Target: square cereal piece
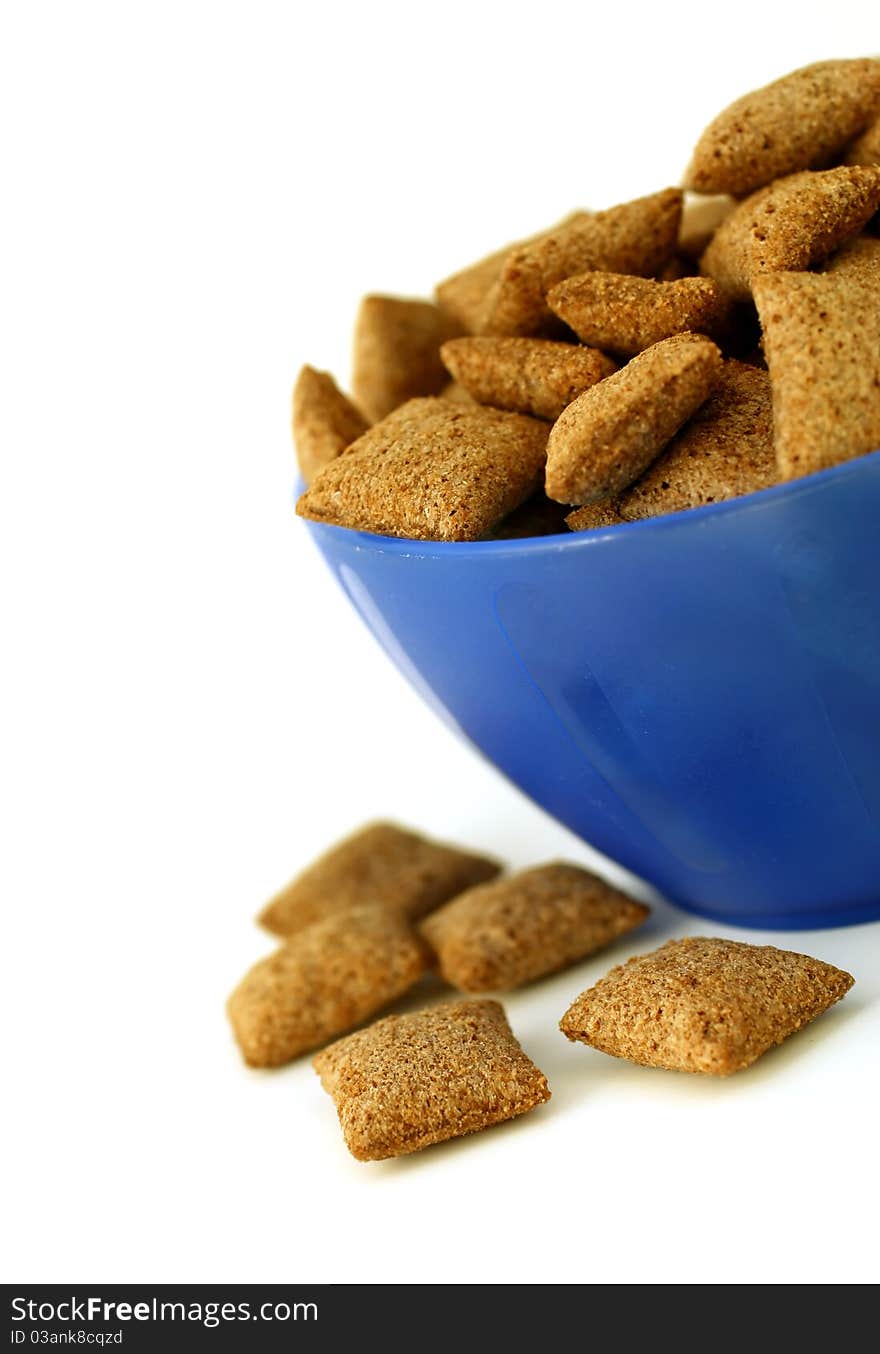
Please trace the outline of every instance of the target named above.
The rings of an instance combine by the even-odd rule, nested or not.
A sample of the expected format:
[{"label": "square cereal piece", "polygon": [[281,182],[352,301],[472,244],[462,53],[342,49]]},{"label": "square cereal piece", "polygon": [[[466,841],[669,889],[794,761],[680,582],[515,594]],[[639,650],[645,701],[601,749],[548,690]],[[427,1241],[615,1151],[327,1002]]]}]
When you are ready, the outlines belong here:
[{"label": "square cereal piece", "polygon": [[576,210],[552,227],[527,238],[510,243],[464,268],[437,285],[435,293],[438,304],[460,324],[465,332],[472,334],[480,333],[483,327],[490,298],[510,255],[515,251],[535,243],[574,221],[591,214]]},{"label": "square cereal piece", "polygon": [[562,503],[581,505],[617,497],[641,475],[714,388],[722,368],[722,357],[716,345],[703,335],[685,333],[660,341],[636,356],[620,370],[589,389],[566,408],[554,424],[549,437],[545,487],[548,496]]},{"label": "square cereal piece", "polygon": [[479,403],[551,420],[557,418],[564,408],[585,390],[617,370],[616,362],[595,349],[566,342],[521,337],[499,338],[472,336],[452,340],[443,345],[441,355],[446,366],[457,382]]},{"label": "square cereal piece", "polygon": [[330,374],[305,365],[300,372],[294,387],[292,401],[292,433],[300,471],[306,484],[310,483],[320,469],[334,459],[368,429],[368,422],[352,402],[340,390]]},{"label": "square cereal piece", "polygon": [[414,1014],[390,1016],[330,1046],[315,1057],[313,1064],[327,1093],[334,1099],[348,1150],[359,1160],[366,1161],[405,1155],[440,1142],[477,1131],[529,1111],[551,1097],[546,1078],[528,1058],[513,1035],[501,1004],[491,1000],[448,1003]]},{"label": "square cereal piece", "polygon": [[553,318],[546,299],[548,291],[567,277],[593,269],[650,276],[663,266],[674,253],[680,223],[683,194],[677,188],[669,189],[593,214],[580,213],[564,222],[552,232],[511,251],[487,300],[482,332],[497,336],[535,335]]},{"label": "square cereal piece", "polygon": [[276,1067],[360,1024],[410,988],[430,966],[430,952],[403,917],[380,907],[369,905],[336,913],[299,931],[276,951],[253,966],[230,997],[227,1010],[245,1062],[254,1067]]},{"label": "square cereal piece", "polygon": [[742,1070],[842,998],[855,981],[849,974],[819,960],[795,952],[714,938],[693,937],[669,942],[654,952],[631,958],[578,997],[563,1017],[559,1027],[568,1038],[642,1065],[721,1076]]},{"label": "square cereal piece", "polygon": [[770,272],[803,270],[819,262],[859,232],[880,206],[880,167],[845,166],[822,172],[801,171],[768,185],[741,202],[719,227],[700,260],[701,271],[714,279],[724,294],[736,300],[749,300],[755,279]]},{"label": "square cereal piece", "polygon": [[689,276],[667,281],[597,271],[579,274],[565,280],[548,293],[548,304],[586,344],[626,357],[637,353],[668,337],[690,331],[712,334],[718,331],[726,316],[728,305],[716,283],[706,278]]},{"label": "square cereal piece", "polygon": [[319,521],[365,531],[420,540],[455,541],[480,539],[539,488],[546,455],[548,424],[527,416],[480,406],[459,405],[445,399],[413,399],[376,425],[322,471],[297,504],[298,514]]},{"label": "square cereal piece", "polygon": [[392,823],[379,822],[365,826],[329,849],[274,897],[263,910],[258,919],[265,928],[278,935],[287,936],[338,911],[367,903],[378,904],[413,921],[463,890],[497,876],[502,866],[492,859],[431,840]]},{"label": "square cereal piece", "polygon": [[573,964],[641,924],[649,914],[649,908],[623,894],[603,880],[576,865],[555,862],[520,872],[498,881],[474,887],[450,901],[422,923],[421,932],[439,959],[440,972],[446,981],[466,992],[506,991]]},{"label": "square cereal piece", "polygon": [[641,479],[622,495],[619,508],[623,520],[634,520],[719,502],[767,488],[778,481],[773,435],[773,422],[770,380],[765,370],[731,359],[725,360],[716,388]]},{"label": "square cereal piece", "polygon": [[755,298],[764,331],[764,346],[772,386],[775,450],[781,479],[789,480],[818,471],[880,448],[880,241],[862,235],[832,257],[819,272],[781,272],[755,281]]},{"label": "square cereal piece", "polygon": [[438,394],[449,379],[439,354],[442,343],[463,331],[454,318],[432,302],[380,295],[363,297],[356,320],[353,344],[352,389],[358,404],[373,422],[380,420],[401,404],[414,397]]},{"label": "square cereal piece", "polygon": [[869,58],[821,61],[796,70],[770,84],[746,94],[724,109],[702,133],[686,175],[686,186],[702,193],[728,193],[741,197],[784,174],[831,164],[843,149],[868,123],[880,107],[880,61]]}]

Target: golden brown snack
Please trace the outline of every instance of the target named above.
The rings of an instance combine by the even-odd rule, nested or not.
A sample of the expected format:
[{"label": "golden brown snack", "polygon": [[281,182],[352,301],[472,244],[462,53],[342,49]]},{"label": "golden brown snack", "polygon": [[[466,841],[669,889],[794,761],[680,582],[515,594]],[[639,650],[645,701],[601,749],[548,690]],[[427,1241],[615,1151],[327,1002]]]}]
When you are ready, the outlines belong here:
[{"label": "golden brown snack", "polygon": [[759,368],[730,359],[725,361],[715,389],[645,475],[621,496],[620,512],[624,520],[634,520],[718,502],[769,487],[778,480],[773,438],[772,402],[769,375]]},{"label": "golden brown snack", "polygon": [[674,254],[681,214],[682,192],[677,189],[670,189],[594,214],[579,214],[538,239],[511,251],[487,300],[481,331],[494,336],[532,335],[540,332],[552,317],[545,296],[550,289],[570,275],[592,269],[647,275],[655,273]]},{"label": "golden brown snack", "polygon": [[703,335],[685,334],[662,340],[634,358],[628,365],[579,397],[563,413],[552,428],[547,448],[546,491],[549,497],[570,504],[586,504],[616,497],[639,477],[711,391],[721,371],[721,355],[716,345]]},{"label": "golden brown snack", "polygon": [[378,906],[368,905],[336,912],[298,932],[273,953],[254,965],[230,997],[227,1009],[243,1058],[252,1067],[274,1067],[285,1063],[364,1021],[410,988],[431,965],[430,951],[413,931],[405,917]]},{"label": "golden brown snack", "polygon": [[482,406],[471,407],[436,398],[411,400],[367,432],[340,457],[325,468],[297,504],[297,513],[315,520],[386,535],[434,541],[476,540],[490,533],[498,523],[538,489],[545,460],[548,426],[543,421]]},{"label": "golden brown snack", "polygon": [[502,521],[492,532],[492,539],[498,540],[511,539],[523,539],[564,533],[566,529],[565,521],[566,507],[548,498],[543,491],[539,491]]},{"label": "golden brown snack", "polygon": [[755,280],[755,299],[764,329],[764,346],[772,384],[776,455],[781,479],[787,480],[806,475],[880,448],[880,240],[861,236],[838,253],[817,273],[780,273]]},{"label": "golden brown snack", "polygon": [[679,252],[691,260],[698,259],[705,249],[715,231],[736,205],[734,198],[727,194],[705,196],[686,193],[683,205],[678,244]]},{"label": "golden brown snack", "polygon": [[575,963],[640,925],[651,910],[586,870],[571,864],[555,862],[522,871],[503,879],[471,888],[436,911],[421,924],[421,933],[437,956],[442,978],[467,993],[509,990]]},{"label": "golden brown snack", "polygon": [[579,996],[562,1018],[559,1026],[567,1038],[645,1066],[722,1076],[742,1070],[842,998],[855,981],[849,974],[819,960],[795,952],[714,938],[693,937],[669,942],[653,952],[628,960]]},{"label": "golden brown snack", "polygon": [[880,60],[864,59],[823,61],[797,70],[735,101],[706,128],[697,144],[686,177],[686,186],[703,193],[730,193],[739,198],[784,175],[804,169],[825,167],[869,122],[880,105]]},{"label": "golden brown snack", "polygon": [[576,532],[587,531],[619,525],[625,520],[620,513],[618,500],[606,500],[601,502],[585,505],[569,513],[565,519],[566,524],[571,531]]},{"label": "golden brown snack", "polygon": [[325,1049],[312,1060],[323,1086],[334,1101],[346,1144],[354,1157],[364,1162],[405,1155],[437,1143],[481,1130],[531,1110],[551,1098],[546,1079],[521,1049],[498,1001],[458,1001],[413,1014],[387,1017]]},{"label": "golden brown snack", "polygon": [[550,290],[547,299],[552,310],[565,321],[583,342],[622,356],[631,356],[672,335],[688,332],[715,333],[724,320],[728,305],[715,283],[705,277],[688,277],[667,281],[593,271],[572,276]]},{"label": "golden brown snack", "polygon": [[462,332],[460,323],[432,302],[369,294],[362,300],[355,325],[352,388],[356,401],[373,422],[379,421],[394,409],[413,397],[438,394],[447,383],[448,376],[440,357],[441,344]]},{"label": "golden brown snack", "polygon": [[257,920],[267,929],[281,936],[289,935],[318,920],[362,904],[378,904],[413,921],[465,889],[495,877],[502,868],[496,861],[458,848],[429,840],[419,834],[391,823],[379,822],[367,825],[329,849],[279,893],[265,907]]},{"label": "golden brown snack", "polygon": [[445,311],[456,319],[466,333],[475,334],[480,332],[485,320],[488,300],[510,254],[514,251],[532,244],[572,221],[590,214],[582,212],[574,212],[548,230],[544,230],[523,240],[512,242],[444,280],[435,289],[436,301]]},{"label": "golden brown snack", "polygon": [[292,432],[300,470],[305,483],[309,484],[320,469],[335,458],[368,428],[368,422],[350,400],[341,392],[330,374],[305,365],[300,371],[293,390],[292,409]]},{"label": "golden brown snack", "polygon": [[441,357],[450,373],[479,403],[551,420],[555,419],[569,403],[585,390],[616,370],[616,363],[601,352],[573,344],[533,338],[496,338],[485,336],[469,336],[448,341],[441,349]]},{"label": "golden brown snack", "polygon": [[822,260],[858,232],[880,207],[880,167],[840,167],[822,172],[803,171],[770,184],[741,203],[720,227],[700,260],[702,271],[712,277],[727,295],[742,300],[750,298],[754,279],[766,273],[805,269]]},{"label": "golden brown snack", "polygon": [[880,117],[877,117],[863,133],[848,149],[844,162],[848,165],[868,165],[873,166],[880,165]]}]

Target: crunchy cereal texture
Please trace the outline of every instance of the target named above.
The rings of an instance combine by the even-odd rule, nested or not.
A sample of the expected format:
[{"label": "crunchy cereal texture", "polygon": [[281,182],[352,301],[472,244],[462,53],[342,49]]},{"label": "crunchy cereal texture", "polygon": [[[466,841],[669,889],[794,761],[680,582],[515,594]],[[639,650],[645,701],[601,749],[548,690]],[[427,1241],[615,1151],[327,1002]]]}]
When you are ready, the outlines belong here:
[{"label": "crunchy cereal texture", "polygon": [[826,167],[865,128],[880,105],[880,60],[864,59],[822,61],[795,71],[736,100],[705,129],[697,145],[686,176],[686,186],[704,193],[729,193],[739,198],[779,177],[803,169]]},{"label": "crunchy cereal texture", "polygon": [[431,965],[430,952],[402,916],[373,904],[336,912],[298,932],[276,951],[254,965],[230,997],[227,1010],[245,1062],[254,1067],[276,1067],[360,1024],[410,988]]},{"label": "crunchy cereal texture", "polygon": [[554,425],[549,438],[545,488],[549,497],[572,505],[592,503],[619,496],[642,473],[710,393],[720,374],[722,359],[716,344],[702,335],[684,334],[663,340],[632,359],[627,366],[583,394],[566,409]]},{"label": "crunchy cereal texture", "polygon": [[353,1156],[362,1162],[406,1155],[442,1141],[469,1134],[527,1112],[551,1098],[546,1079],[521,1049],[498,1002],[488,1000],[448,1003],[414,1014],[388,1017],[328,1047],[312,1061],[325,1089],[334,1101],[346,1143]]},{"label": "crunchy cereal texture", "polygon": [[725,361],[715,390],[643,476],[621,497],[620,512],[625,520],[633,520],[718,502],[769,487],[778,480],[773,438],[772,398],[769,375],[759,368],[731,359]]},{"label": "crunchy cereal texture", "polygon": [[674,941],[611,970],[602,980],[579,996],[561,1019],[560,1027],[566,1037],[642,1065],[725,1077],[751,1065],[757,1058],[821,1014],[845,995],[855,980],[849,974],[819,960],[792,951],[713,938],[691,937]]},{"label": "crunchy cereal texture", "polygon": [[421,925],[421,932],[438,957],[441,976],[458,989],[473,993],[509,990],[573,964],[644,922],[650,910],[579,866],[555,861],[470,889],[434,912]]},{"label": "crunchy cereal texture", "polygon": [[449,372],[480,403],[545,419],[553,420],[582,392],[616,370],[616,363],[601,352],[569,343],[524,337],[503,338],[472,336],[452,340],[443,345],[440,355]]},{"label": "crunchy cereal texture", "polygon": [[772,384],[776,455],[781,479],[787,480],[806,475],[880,448],[880,240],[861,236],[835,255],[819,273],[780,273],[755,280],[755,299],[764,329],[764,347]]},{"label": "crunchy cereal texture", "polygon": [[566,507],[548,498],[544,492],[540,490],[501,522],[492,533],[492,539],[523,539],[565,533]]},{"label": "crunchy cereal texture", "polygon": [[574,532],[587,531],[619,525],[625,520],[621,515],[618,500],[606,500],[601,502],[585,505],[567,514],[565,521],[569,529]]},{"label": "crunchy cereal texture", "polygon": [[292,432],[300,470],[306,484],[310,483],[321,468],[333,460],[368,428],[368,422],[352,402],[341,392],[330,374],[304,365],[293,388],[292,411]]},{"label": "crunchy cereal texture", "polygon": [[845,164],[850,165],[866,165],[875,166],[880,165],[880,118],[879,116],[849,148],[845,157]]},{"label": "crunchy cereal texture", "polygon": [[545,461],[548,425],[536,419],[483,406],[469,406],[442,399],[419,399],[410,401],[376,425],[319,474],[297,505],[298,514],[319,521],[385,535],[436,541],[475,540],[488,535],[499,522],[538,490]]},{"label": "crunchy cereal texture", "polygon": [[682,193],[677,189],[670,189],[594,214],[580,213],[549,233],[510,252],[488,298],[481,332],[498,336],[534,335],[553,317],[545,299],[548,291],[567,277],[591,269],[646,275],[654,274],[674,255],[681,213]]},{"label": "crunchy cereal texture", "polygon": [[489,298],[511,253],[534,243],[574,220],[584,217],[589,213],[574,212],[549,229],[520,241],[513,242],[461,270],[437,285],[435,292],[438,303],[445,311],[456,319],[466,333],[479,334],[484,326]]},{"label": "crunchy cereal texture", "polygon": [[267,929],[281,936],[291,935],[314,922],[361,904],[376,904],[410,919],[417,919],[465,889],[495,877],[502,868],[496,861],[452,846],[436,843],[414,832],[391,823],[379,822],[367,825],[329,849],[268,903],[257,920]]},{"label": "crunchy cereal texture", "polygon": [[742,301],[751,297],[753,280],[765,273],[806,269],[823,259],[858,232],[880,207],[880,167],[840,167],[822,172],[803,171],[773,183],[744,200],[721,225],[701,259],[701,268],[731,297]]},{"label": "crunchy cereal texture", "polygon": [[438,394],[449,379],[440,357],[440,346],[448,339],[462,333],[461,326],[450,314],[431,302],[370,294],[362,300],[356,321],[354,337],[352,390],[357,402],[372,422],[377,422],[412,397]]},{"label": "crunchy cereal texture", "polygon": [[621,356],[631,356],[666,338],[685,332],[715,333],[725,317],[728,305],[713,280],[700,277],[687,277],[666,281],[594,271],[569,277],[548,293],[548,304],[585,343]]}]

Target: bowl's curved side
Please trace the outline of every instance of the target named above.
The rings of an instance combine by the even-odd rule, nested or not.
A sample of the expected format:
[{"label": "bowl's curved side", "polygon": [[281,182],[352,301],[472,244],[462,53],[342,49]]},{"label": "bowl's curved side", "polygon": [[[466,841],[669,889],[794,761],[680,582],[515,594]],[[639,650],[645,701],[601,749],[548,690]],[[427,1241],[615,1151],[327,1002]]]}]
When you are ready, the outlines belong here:
[{"label": "bowl's curved side", "polygon": [[880,915],[880,452],[829,472],[726,504],[595,533],[461,546],[394,541],[308,524],[324,557],[380,642],[433,706],[542,806],[585,839],[690,909],[727,921],[770,927],[837,925]]}]

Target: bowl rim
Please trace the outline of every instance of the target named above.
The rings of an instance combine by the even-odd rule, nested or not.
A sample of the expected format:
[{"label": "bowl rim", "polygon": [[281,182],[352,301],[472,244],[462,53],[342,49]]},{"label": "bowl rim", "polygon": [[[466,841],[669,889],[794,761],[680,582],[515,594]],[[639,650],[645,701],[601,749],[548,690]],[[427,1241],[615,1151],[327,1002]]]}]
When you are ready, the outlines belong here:
[{"label": "bowl rim", "polygon": [[[880,448],[814,473],[714,503],[583,531],[569,531],[539,536],[488,540],[443,542],[370,533],[305,517],[301,519],[310,530],[332,533],[337,540],[344,537],[352,549],[411,557],[415,555],[454,555],[458,557],[473,555],[489,559],[511,554],[525,554],[587,548],[610,538],[622,539],[636,532],[660,532],[679,528],[685,523],[697,525],[718,517],[755,509],[782,498],[795,498],[814,491],[824,483],[856,473],[867,462],[880,466]],[[294,492],[294,505],[305,489],[305,483],[297,476]]]}]

